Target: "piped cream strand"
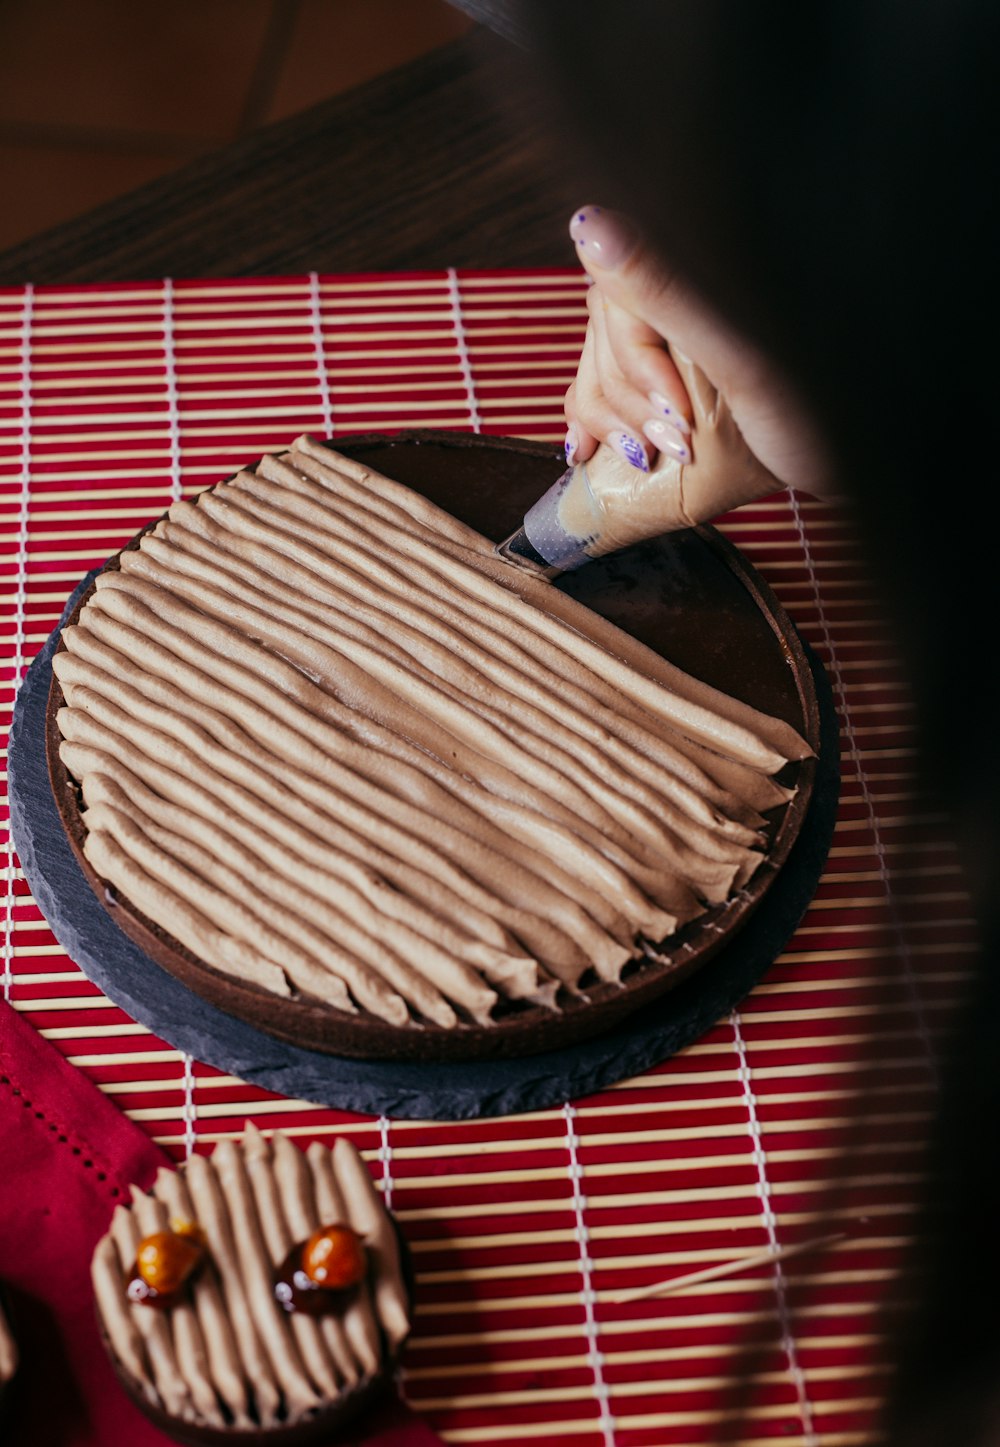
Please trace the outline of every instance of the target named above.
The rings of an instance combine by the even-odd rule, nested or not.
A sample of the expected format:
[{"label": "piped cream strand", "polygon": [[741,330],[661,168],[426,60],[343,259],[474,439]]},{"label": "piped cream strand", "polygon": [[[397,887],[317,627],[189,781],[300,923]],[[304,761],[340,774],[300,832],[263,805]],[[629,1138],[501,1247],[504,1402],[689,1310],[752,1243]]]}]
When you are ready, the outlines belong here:
[{"label": "piped cream strand", "polygon": [[226,1200],[212,1160],[195,1154],[185,1165],[185,1177],[194,1209],[194,1219],[207,1235],[214,1265],[218,1273],[228,1318],[239,1353],[245,1379],[250,1386],[258,1418],[265,1425],[276,1420],[282,1398],[278,1377],[268,1352],[266,1340],[255,1321],[240,1265],[239,1248]]},{"label": "piped cream strand", "polygon": [[136,1324],[123,1288],[123,1273],[115,1238],[109,1233],[99,1242],[91,1262],[91,1279],[98,1310],[114,1355],[127,1373],[137,1384],[146,1400],[155,1406],[158,1398],[142,1336]]},{"label": "piped cream strand", "polygon": [[[171,1416],[190,1419],[194,1410],[186,1383],[179,1372],[168,1323],[156,1313],[147,1310],[141,1317],[134,1311],[131,1318],[142,1336],[151,1373],[153,1390]],[[142,1234],[130,1210],[120,1204],[113,1214],[110,1233],[116,1247],[121,1278],[126,1284],[131,1278]]]},{"label": "piped cream strand", "polygon": [[[304,1155],[287,1136],[280,1133],[271,1142],[271,1156],[276,1194],[280,1199],[292,1244],[300,1245],[306,1242],[319,1227],[332,1223],[320,1221],[314,1200],[312,1176]],[[350,1385],[356,1384],[365,1374],[365,1365],[356,1359],[340,1312],[319,1317],[316,1322],[319,1333],[343,1380]],[[256,1129],[248,1124],[244,1134],[245,1140],[252,1140]]]},{"label": "piped cream strand", "polygon": [[339,1136],[333,1146],[333,1168],[351,1225],[364,1239],[371,1257],[376,1311],[383,1330],[390,1344],[395,1346],[405,1338],[409,1329],[409,1310],[397,1238],[363,1160],[347,1137]]},{"label": "piped cream strand", "polygon": [[[345,1308],[344,1329],[355,1356],[364,1373],[369,1374],[375,1370],[381,1354],[379,1328],[375,1315],[370,1281],[366,1278]],[[346,1207],[336,1179],[331,1151],[315,1140],[307,1149],[306,1158],[311,1173],[317,1225],[348,1224]]]},{"label": "piped cream strand", "polygon": [[[268,1262],[272,1270],[280,1266],[296,1243],[287,1219],[285,1195],[281,1183],[276,1177],[271,1146],[261,1132],[249,1123],[244,1130],[241,1153]],[[294,1312],[284,1314],[303,1364],[318,1394],[325,1399],[336,1398],[344,1381],[343,1371],[334,1362],[318,1323],[305,1313]],[[273,1302],[273,1282],[269,1280]]]},{"label": "piped cream strand", "polygon": [[[192,1296],[205,1347],[208,1375],[232,1419],[239,1426],[252,1426],[250,1400],[232,1331],[222,1298],[215,1263],[209,1260],[194,1279]],[[158,1171],[153,1192],[166,1208],[170,1223],[178,1221],[196,1224],[196,1213],[183,1173],[164,1167]]]},{"label": "piped cream strand", "polygon": [[[181,1299],[162,1318],[171,1338],[178,1372],[191,1399],[196,1417],[220,1427],[226,1423],[212,1382],[205,1345],[197,1315],[191,1300]],[[153,1196],[135,1192],[133,1196],[133,1215],[139,1236],[144,1238],[169,1229],[169,1216],[165,1204]]]},{"label": "piped cream strand", "polygon": [[242,1151],[233,1141],[224,1141],[217,1146],[212,1157],[212,1166],[225,1200],[232,1231],[236,1263],[242,1277],[245,1295],[255,1326],[269,1354],[275,1375],[283,1391],[289,1416],[294,1421],[321,1405],[322,1397],[311,1382],[283,1312],[275,1300],[271,1276],[272,1266],[267,1253]]}]

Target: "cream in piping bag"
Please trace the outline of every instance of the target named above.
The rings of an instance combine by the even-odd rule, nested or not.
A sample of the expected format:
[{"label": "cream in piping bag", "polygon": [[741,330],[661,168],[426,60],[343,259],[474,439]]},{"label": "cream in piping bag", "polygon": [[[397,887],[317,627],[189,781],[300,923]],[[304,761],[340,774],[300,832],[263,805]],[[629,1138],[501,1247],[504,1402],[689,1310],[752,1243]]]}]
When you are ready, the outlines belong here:
[{"label": "cream in piping bag", "polygon": [[692,362],[675,354],[674,359],[690,397],[694,421],[690,441],[693,459],[685,464],[661,452],[649,473],[633,467],[610,447],[603,443],[591,459],[568,469],[526,514],[521,528],[497,547],[499,555],[512,563],[551,575],[577,569],[592,560],[645,539],[705,522],[736,506],[779,489],[782,485],[750,452],[723,397]]}]

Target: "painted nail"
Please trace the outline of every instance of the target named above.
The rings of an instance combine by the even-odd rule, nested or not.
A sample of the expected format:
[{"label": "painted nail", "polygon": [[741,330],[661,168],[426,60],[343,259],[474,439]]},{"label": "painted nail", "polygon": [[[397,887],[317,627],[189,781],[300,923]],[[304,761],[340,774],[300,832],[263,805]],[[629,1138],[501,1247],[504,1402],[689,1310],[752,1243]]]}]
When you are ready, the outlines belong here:
[{"label": "painted nail", "polygon": [[635,248],[638,238],[630,223],[617,213],[605,210],[597,206],[585,206],[576,211],[571,219],[569,231],[581,254],[591,262],[606,269],[613,269],[622,263]]},{"label": "painted nail", "polygon": [[649,472],[649,465],[645,450],[641,444],[632,434],[622,431],[611,435],[608,439],[611,446],[633,467],[643,472]]},{"label": "painted nail", "polygon": [[648,394],[648,399],[655,409],[680,432],[685,436],[690,436],[691,426],[681,412],[671,404],[667,398],[658,392],[653,391]]},{"label": "painted nail", "polygon": [[681,433],[669,422],[657,418],[648,420],[643,426],[643,433],[659,452],[665,453],[683,465],[692,462],[691,450]]},{"label": "painted nail", "polygon": [[567,430],[564,443],[564,452],[567,465],[572,466],[576,464],[579,442],[578,433],[576,427],[571,425]]}]

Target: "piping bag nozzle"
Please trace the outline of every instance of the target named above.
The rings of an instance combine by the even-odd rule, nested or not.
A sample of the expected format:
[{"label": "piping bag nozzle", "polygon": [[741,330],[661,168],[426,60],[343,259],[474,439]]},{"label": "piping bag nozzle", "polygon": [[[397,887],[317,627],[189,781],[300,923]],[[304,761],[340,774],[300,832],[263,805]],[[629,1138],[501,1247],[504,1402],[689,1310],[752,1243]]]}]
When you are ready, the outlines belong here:
[{"label": "piping bag nozzle", "polygon": [[[497,546],[496,552],[507,561],[547,577],[578,569],[598,554],[587,550],[597,542],[598,508],[590,485],[586,463],[566,470],[526,514],[521,528]],[[563,517],[567,493],[571,503],[576,500],[576,507],[570,509],[572,522]]]},{"label": "piping bag nozzle", "polygon": [[751,454],[724,399],[693,363],[674,355],[690,399],[694,420],[691,442],[694,459],[684,464],[662,453],[648,473],[635,468],[604,443],[588,461],[568,469],[525,515],[522,527],[496,547],[497,554],[507,562],[548,578],[580,568],[589,561],[641,541],[709,521],[734,507],[782,488],[782,484]]}]

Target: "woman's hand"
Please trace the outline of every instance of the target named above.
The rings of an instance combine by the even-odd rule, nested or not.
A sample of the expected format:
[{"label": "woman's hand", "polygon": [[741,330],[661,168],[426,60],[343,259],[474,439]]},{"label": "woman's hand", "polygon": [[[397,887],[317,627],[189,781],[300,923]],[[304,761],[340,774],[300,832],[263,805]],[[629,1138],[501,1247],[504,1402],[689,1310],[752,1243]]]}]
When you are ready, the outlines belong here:
[{"label": "woman's hand", "polygon": [[575,212],[570,227],[582,263],[593,280],[588,296],[589,324],[577,376],[566,395],[567,461],[586,461],[603,439],[640,470],[647,470],[658,452],[684,463],[691,461],[691,405],[671,353],[691,359],[724,397],[751,452],[780,482],[821,493],[827,472],[823,452],[794,392],[756,350],[730,330],[675,276],[653,257],[624,217],[591,205]]}]

